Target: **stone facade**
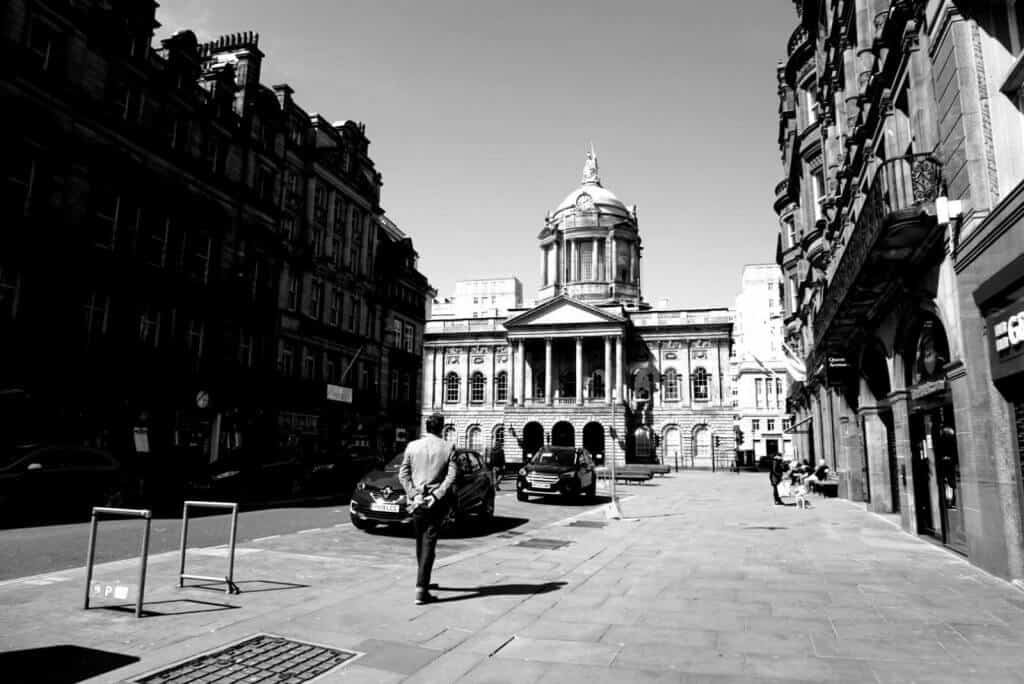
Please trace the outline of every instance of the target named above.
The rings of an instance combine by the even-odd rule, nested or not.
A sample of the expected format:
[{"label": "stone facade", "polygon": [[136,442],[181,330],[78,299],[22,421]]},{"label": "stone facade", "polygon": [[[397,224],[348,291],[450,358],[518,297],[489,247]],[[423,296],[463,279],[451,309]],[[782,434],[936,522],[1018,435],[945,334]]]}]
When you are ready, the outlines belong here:
[{"label": "stone facade", "polygon": [[596,157],[590,153],[581,184],[547,219],[539,237],[541,252],[541,287],[536,306],[497,317],[436,319],[426,322],[423,412],[443,411],[448,422],[446,435],[459,443],[484,450],[502,447],[511,461],[546,444],[575,445],[620,462],[659,460],[682,467],[728,467],[733,461],[735,448],[729,366],[732,320],[729,309],[674,310],[652,309],[640,293],[640,241],[635,208],[628,209],[600,183]]}]

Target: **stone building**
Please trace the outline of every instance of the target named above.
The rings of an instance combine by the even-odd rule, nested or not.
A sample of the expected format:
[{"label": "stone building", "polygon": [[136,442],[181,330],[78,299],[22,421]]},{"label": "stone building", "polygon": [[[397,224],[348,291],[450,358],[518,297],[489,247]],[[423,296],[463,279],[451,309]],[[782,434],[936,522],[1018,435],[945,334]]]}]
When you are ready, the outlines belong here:
[{"label": "stone building", "polygon": [[828,462],[839,474],[841,496],[866,502],[871,511],[898,513],[906,531],[928,536],[989,571],[1010,578],[1024,578],[1024,537],[1021,520],[1020,346],[1008,337],[1021,294],[1021,228],[1015,212],[1022,191],[1021,22],[1019,3],[936,0],[800,0],[786,60],[779,65],[779,142],[785,171],[774,192],[780,219],[779,261],[786,277],[786,340],[806,358],[806,381],[794,384],[788,398],[796,414],[797,450]]},{"label": "stone building", "polygon": [[[298,107],[287,85],[268,87],[259,81],[263,56],[254,33],[237,33],[201,45],[190,31],[178,32],[153,49],[156,2],[58,2],[15,0],[0,7],[0,45],[7,62],[0,84],[11,123],[0,131],[3,196],[0,238],[0,397],[15,397],[34,420],[13,420],[0,434],[9,441],[33,441],[29,426],[41,422],[44,438],[106,447],[130,464],[158,464],[176,472],[226,457],[249,463],[273,459],[288,446],[318,447],[359,438],[385,445],[418,426],[415,381],[430,286],[417,270],[412,242],[382,215],[379,174],[370,160],[364,126],[351,122],[334,125]],[[398,426],[381,386],[390,386],[389,367],[410,385]],[[354,401],[343,405],[328,400],[327,384],[352,383]],[[402,336],[385,335],[383,323],[402,319]]]},{"label": "stone building", "polygon": [[729,309],[656,310],[644,301],[641,291],[641,241],[636,213],[601,184],[595,155],[589,154],[581,183],[547,217],[537,239],[541,253],[541,284],[535,306],[509,311],[507,316],[433,319],[426,323],[422,412],[443,411],[447,419],[446,437],[477,449],[503,447],[511,461],[546,444],[576,445],[621,462],[678,459],[680,466],[711,467],[731,462],[734,451],[729,367],[732,321]]},{"label": "stone building", "polygon": [[786,409],[786,394],[788,390],[787,367],[782,345],[782,272],[777,264],[753,264],[744,266],[741,281],[741,291],[734,306],[733,356],[731,361],[733,405],[740,451],[745,465],[751,465],[760,459],[778,454],[788,458],[794,457],[790,428],[792,420]]}]

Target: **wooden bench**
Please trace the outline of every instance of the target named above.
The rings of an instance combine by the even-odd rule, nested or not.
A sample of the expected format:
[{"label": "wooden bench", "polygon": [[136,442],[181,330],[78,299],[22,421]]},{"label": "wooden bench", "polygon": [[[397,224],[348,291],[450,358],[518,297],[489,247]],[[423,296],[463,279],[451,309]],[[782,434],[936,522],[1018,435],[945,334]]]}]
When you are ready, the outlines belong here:
[{"label": "wooden bench", "polygon": [[810,490],[824,497],[837,497],[839,480],[837,479],[829,479],[821,481],[813,482],[808,483]]},{"label": "wooden bench", "polygon": [[[615,480],[630,483],[638,483],[642,484],[648,480],[652,479],[653,475],[651,471],[647,469],[643,469],[633,466],[616,466]],[[610,478],[611,474],[611,469],[606,466],[595,469],[595,472],[602,477]]]}]

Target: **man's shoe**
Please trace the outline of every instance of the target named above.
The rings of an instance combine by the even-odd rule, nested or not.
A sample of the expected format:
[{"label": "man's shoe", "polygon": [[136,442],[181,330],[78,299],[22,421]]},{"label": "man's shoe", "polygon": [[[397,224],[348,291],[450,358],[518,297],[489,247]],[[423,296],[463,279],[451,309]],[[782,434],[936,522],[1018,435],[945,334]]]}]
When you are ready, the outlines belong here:
[{"label": "man's shoe", "polygon": [[416,597],[415,601],[416,605],[422,605],[434,602],[438,599],[426,590],[417,590]]}]

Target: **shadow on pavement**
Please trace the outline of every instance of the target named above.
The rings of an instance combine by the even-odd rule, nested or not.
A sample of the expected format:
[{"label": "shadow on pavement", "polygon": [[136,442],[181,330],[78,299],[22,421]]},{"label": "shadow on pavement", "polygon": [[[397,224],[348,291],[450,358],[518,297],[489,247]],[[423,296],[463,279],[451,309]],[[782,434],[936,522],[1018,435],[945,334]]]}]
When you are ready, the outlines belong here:
[{"label": "shadow on pavement", "polygon": [[[296,583],[267,580],[244,580],[234,582],[235,586],[240,590],[240,593],[253,593],[284,590],[302,588],[307,588],[311,585]],[[193,588],[216,592],[224,594],[224,582],[218,582],[216,583],[210,583],[186,585],[184,588]]]},{"label": "shadow on pavement", "polygon": [[449,597],[437,597],[435,603],[450,602],[493,596],[510,595],[510,596],[543,594],[559,590],[567,584],[564,580],[537,584],[527,584],[523,583],[515,584],[486,585],[475,587],[465,587],[437,586],[438,591],[466,592],[461,595]]},{"label": "shadow on pavement", "polygon": [[[210,612],[242,608],[241,606],[190,599],[174,599],[162,601],[145,602],[141,617],[156,617]],[[115,605],[90,606],[92,608],[108,610],[118,612],[135,612],[135,604],[120,604]],[[147,606],[161,605],[165,606],[167,610],[152,610]]]},{"label": "shadow on pavement", "polygon": [[550,505],[554,505],[567,508],[582,508],[603,505],[609,503],[611,500],[610,496],[600,495],[595,496],[582,499],[563,498],[548,496],[529,496],[528,503],[540,503]]},{"label": "shadow on pavement", "polygon": [[[442,529],[439,539],[466,539],[486,537],[492,534],[507,532],[530,521],[526,518],[499,516],[495,515],[489,522],[480,521],[472,518],[460,524],[448,525]],[[370,535],[403,538],[414,538],[414,533],[412,525],[396,525],[379,525],[366,530]]]},{"label": "shadow on pavement", "polygon": [[52,646],[14,651],[0,652],[0,670],[4,681],[10,684],[34,684],[40,682],[51,684],[70,684],[88,679],[139,661],[138,657],[112,652],[71,645],[63,644]]}]

